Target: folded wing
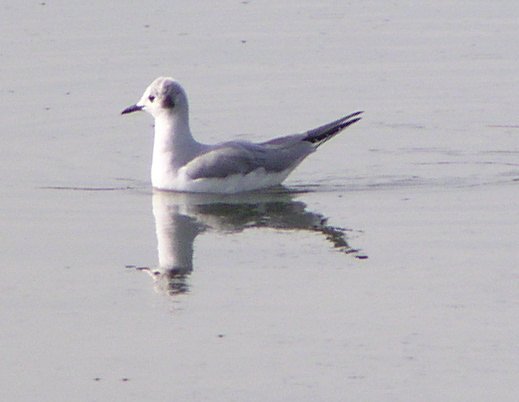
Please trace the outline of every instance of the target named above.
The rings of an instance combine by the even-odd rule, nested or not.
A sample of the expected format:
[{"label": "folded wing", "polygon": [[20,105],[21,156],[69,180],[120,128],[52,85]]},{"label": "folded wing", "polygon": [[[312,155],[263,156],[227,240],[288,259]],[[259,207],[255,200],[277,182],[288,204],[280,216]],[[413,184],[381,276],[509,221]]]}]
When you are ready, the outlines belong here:
[{"label": "folded wing", "polygon": [[191,179],[214,178],[223,178],[237,174],[245,175],[259,169],[264,169],[266,173],[277,173],[293,169],[307,156],[319,146],[330,139],[348,126],[360,120],[359,115],[363,112],[356,112],[335,121],[303,133],[277,138],[259,144],[242,141],[233,141],[215,145],[189,162],[185,167],[186,173]]}]

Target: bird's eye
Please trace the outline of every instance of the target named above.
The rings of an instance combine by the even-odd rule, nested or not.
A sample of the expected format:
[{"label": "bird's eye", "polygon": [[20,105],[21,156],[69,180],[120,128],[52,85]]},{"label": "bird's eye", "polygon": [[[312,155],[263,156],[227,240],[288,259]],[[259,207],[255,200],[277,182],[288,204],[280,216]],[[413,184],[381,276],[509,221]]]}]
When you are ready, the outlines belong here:
[{"label": "bird's eye", "polygon": [[153,103],[154,99],[155,101],[155,96],[151,95],[148,97],[149,101]]}]

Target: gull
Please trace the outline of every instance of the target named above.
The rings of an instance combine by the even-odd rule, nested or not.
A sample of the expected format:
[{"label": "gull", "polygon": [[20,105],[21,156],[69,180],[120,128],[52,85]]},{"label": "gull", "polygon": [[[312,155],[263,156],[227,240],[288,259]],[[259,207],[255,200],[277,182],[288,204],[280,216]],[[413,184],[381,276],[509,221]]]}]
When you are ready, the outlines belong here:
[{"label": "gull", "polygon": [[180,83],[169,77],[159,77],[148,86],[141,98],[137,103],[124,109],[121,114],[126,114],[138,111],[147,111],[155,120],[151,177],[152,185],[155,189],[182,192],[209,193],[225,193],[229,194],[268,188],[281,184],[296,167],[322,144],[336,135],[344,129],[360,120],[361,111],[353,113],[334,121],[303,133],[285,136],[259,143],[237,140],[211,145],[200,143],[193,138],[189,124],[189,113],[187,95]]}]

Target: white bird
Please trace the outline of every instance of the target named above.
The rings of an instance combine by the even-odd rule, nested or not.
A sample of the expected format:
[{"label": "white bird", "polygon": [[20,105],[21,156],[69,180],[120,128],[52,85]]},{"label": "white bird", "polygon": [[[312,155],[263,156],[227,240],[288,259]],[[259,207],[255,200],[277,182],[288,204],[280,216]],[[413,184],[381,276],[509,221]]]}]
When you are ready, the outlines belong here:
[{"label": "white bird", "polygon": [[211,145],[199,143],[192,136],[189,124],[189,114],[187,96],[181,85],[171,78],[159,77],[148,86],[138,103],[123,110],[122,114],[143,110],[151,114],[155,121],[155,129],[151,174],[152,186],[158,189],[185,192],[212,193],[235,193],[266,188],[281,184],[287,177],[307,156],[315,151],[317,147],[360,119],[361,112],[356,112],[332,122],[303,133],[276,138],[266,142],[258,143],[237,140]]}]

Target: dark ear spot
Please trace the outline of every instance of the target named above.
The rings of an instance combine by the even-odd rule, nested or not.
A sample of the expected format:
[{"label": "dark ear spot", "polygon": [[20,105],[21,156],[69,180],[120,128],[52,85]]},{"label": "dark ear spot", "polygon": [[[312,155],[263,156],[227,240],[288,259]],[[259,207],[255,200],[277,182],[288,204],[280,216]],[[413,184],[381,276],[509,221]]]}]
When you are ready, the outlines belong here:
[{"label": "dark ear spot", "polygon": [[165,108],[170,108],[170,109],[174,108],[175,105],[174,100],[172,95],[166,95],[163,100],[162,106]]}]

